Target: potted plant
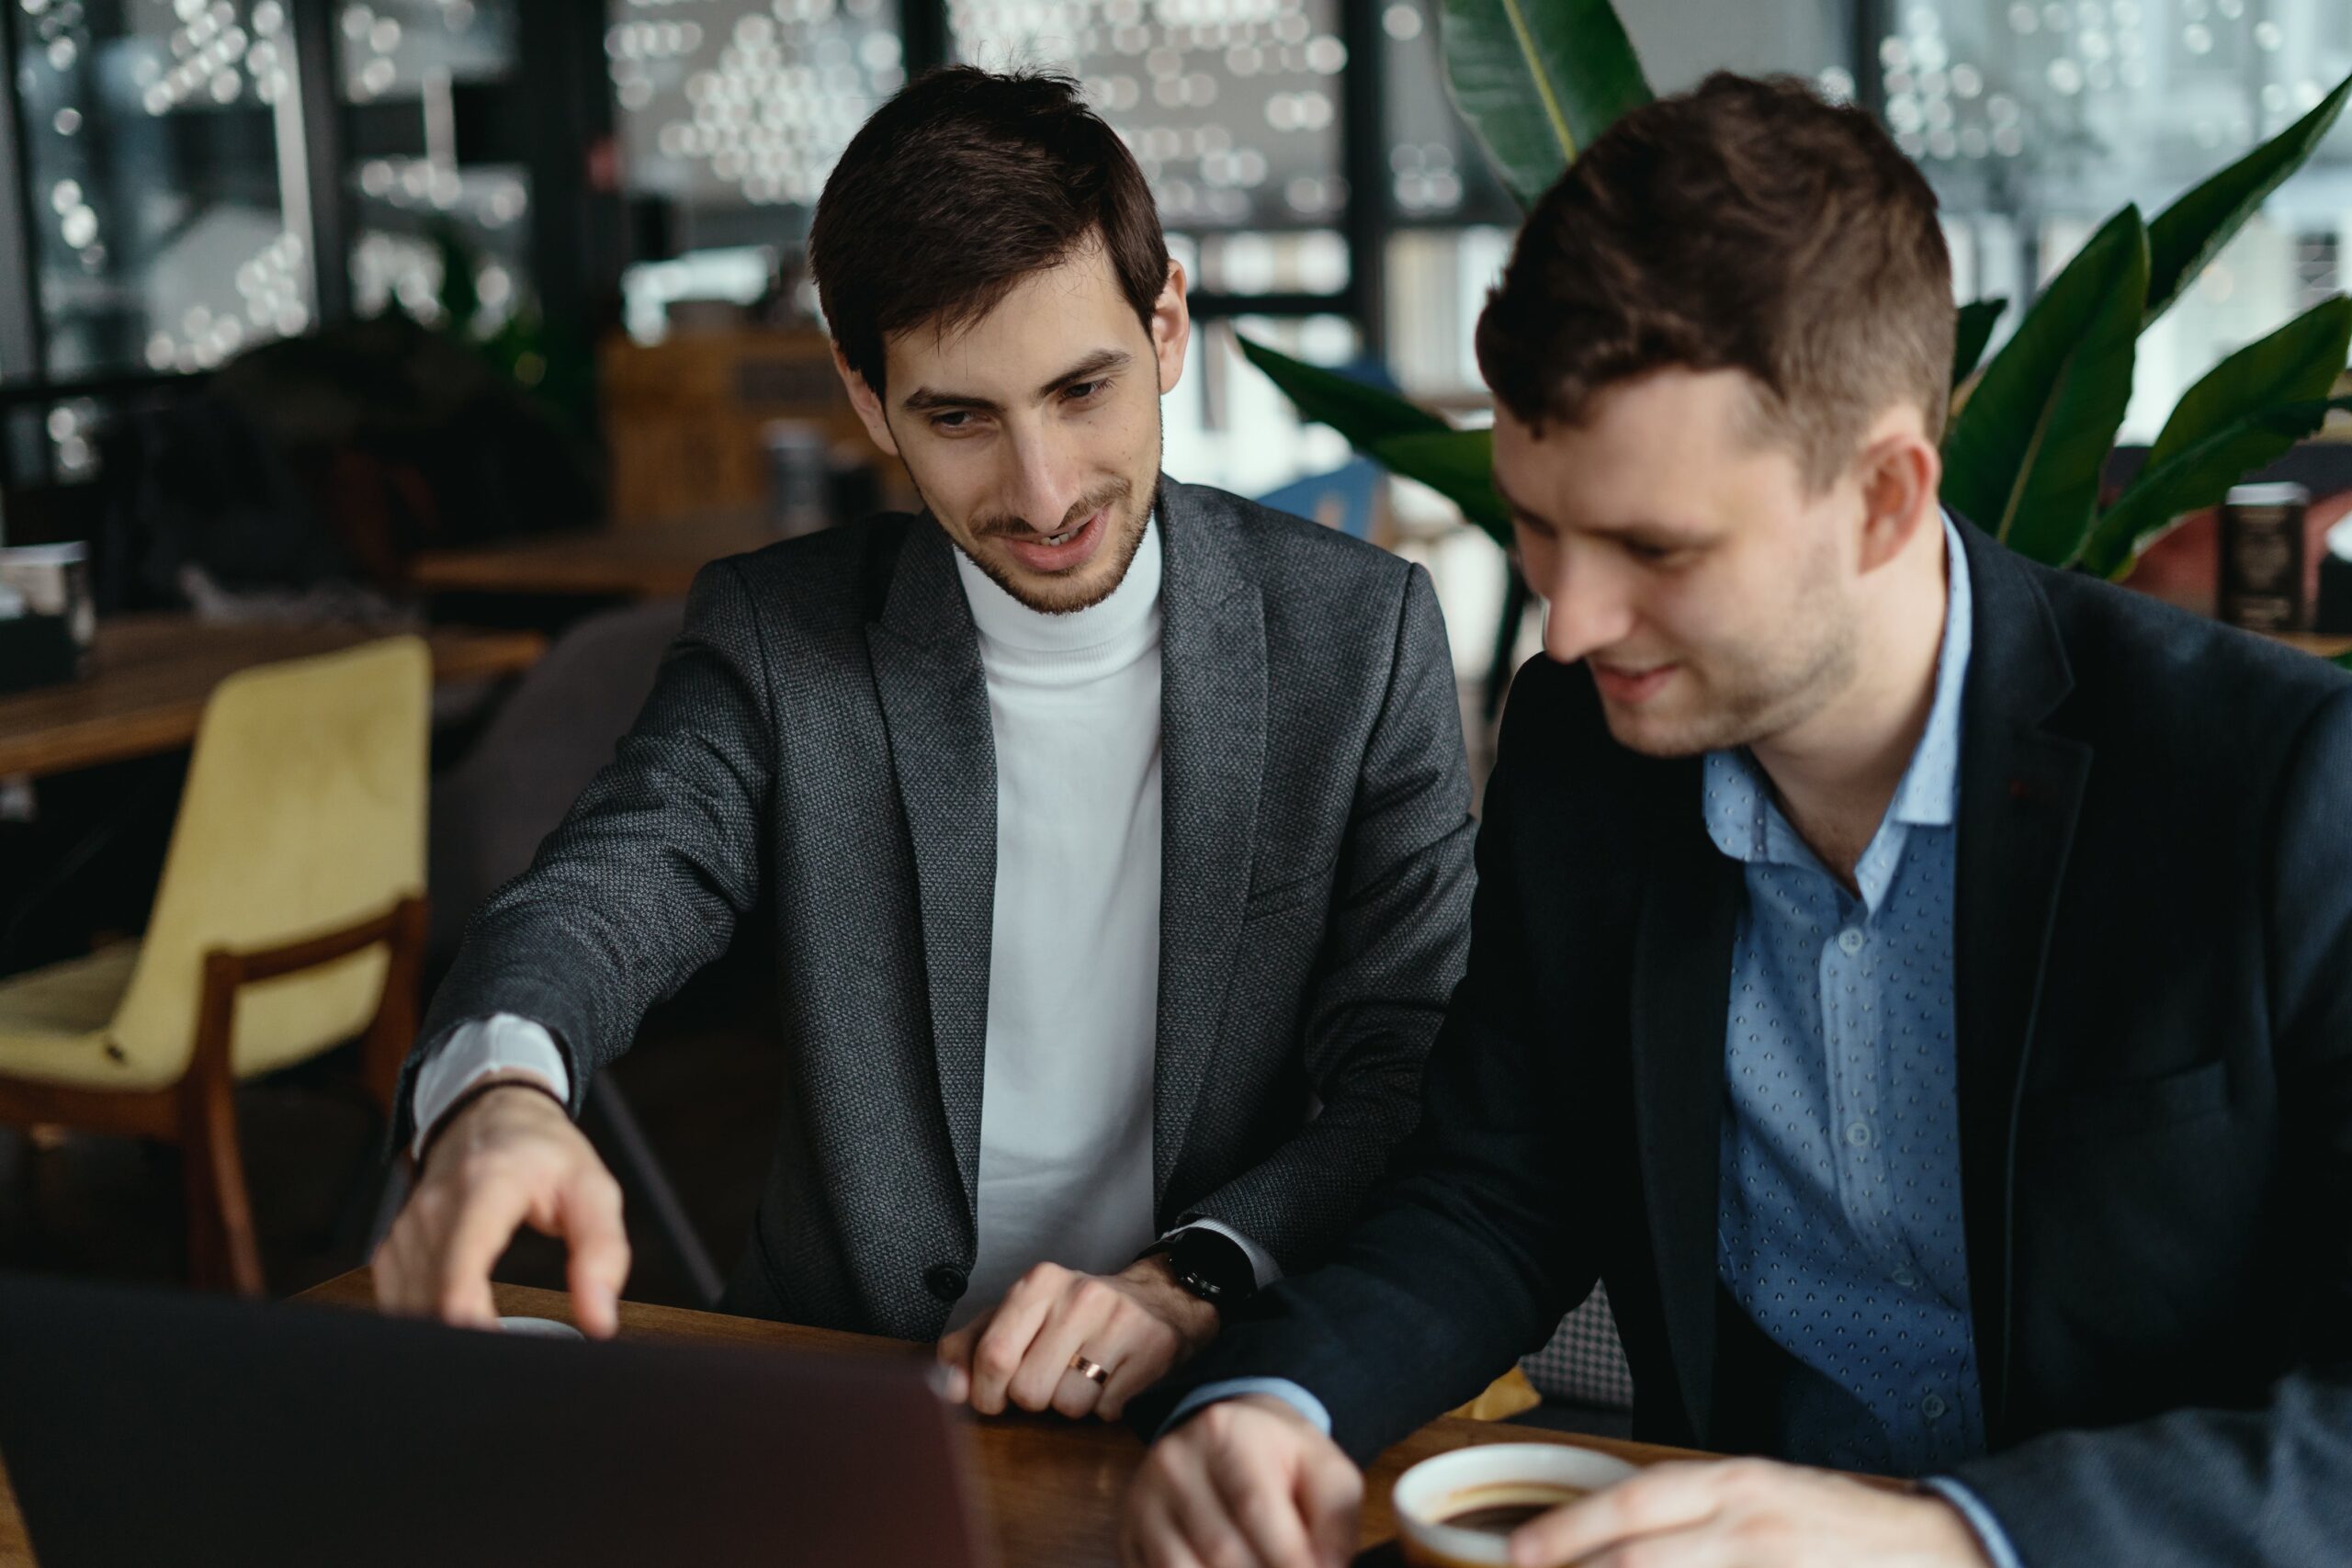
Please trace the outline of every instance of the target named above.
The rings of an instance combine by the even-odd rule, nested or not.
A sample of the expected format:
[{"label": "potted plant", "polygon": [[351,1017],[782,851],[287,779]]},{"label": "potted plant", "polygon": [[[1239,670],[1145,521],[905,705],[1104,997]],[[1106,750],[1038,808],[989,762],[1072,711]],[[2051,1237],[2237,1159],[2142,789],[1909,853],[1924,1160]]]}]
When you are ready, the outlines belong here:
[{"label": "potted plant", "polygon": [[[1953,382],[1960,395],[1944,439],[1944,502],[2034,560],[2119,579],[2184,514],[2215,504],[2247,472],[2276,459],[2351,400],[2328,397],[2352,350],[2352,299],[2335,295],[2222,361],[2184,394],[2132,483],[2109,505],[2100,506],[2100,481],[2131,393],[2137,342],[2333,128],[2352,88],[2350,78],[2290,128],[2195,187],[2149,222],[2131,205],[2115,214],[2041,291],[1999,353],[1978,367],[2007,300],[1989,299],[1960,307]],[[1611,0],[1442,0],[1442,46],[1453,100],[1522,208],[1531,207],[1579,152],[1620,116],[1653,96]],[[1458,428],[1402,399],[1242,340],[1243,353],[1281,387],[1306,418],[1330,425],[1394,472],[1429,484],[1508,549],[1510,521],[1490,482],[1491,434]],[[1512,594],[1498,646],[1507,655],[1524,591]]]}]

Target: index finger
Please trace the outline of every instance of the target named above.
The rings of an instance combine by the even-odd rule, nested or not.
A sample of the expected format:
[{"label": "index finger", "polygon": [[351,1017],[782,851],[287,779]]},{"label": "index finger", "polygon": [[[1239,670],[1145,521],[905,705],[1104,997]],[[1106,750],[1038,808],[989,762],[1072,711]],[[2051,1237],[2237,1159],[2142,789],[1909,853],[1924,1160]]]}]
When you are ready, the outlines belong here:
[{"label": "index finger", "polygon": [[1583,1499],[1550,1510],[1515,1531],[1509,1541],[1510,1560],[1519,1568],[1542,1568],[1571,1562],[1640,1538],[1686,1529],[1714,1516],[1721,1504],[1715,1488],[1720,1464],[1677,1461],[1654,1465],[1636,1475]]},{"label": "index finger", "polygon": [[990,1308],[962,1326],[943,1336],[935,1348],[936,1359],[942,1366],[968,1370],[973,1351],[978,1338],[986,1330],[998,1310]]},{"label": "index finger", "polygon": [[491,1184],[468,1192],[443,1244],[433,1288],[433,1310],[447,1323],[489,1327],[497,1317],[489,1278],[492,1267],[512,1239],[529,1209],[531,1196],[520,1184]]},{"label": "index finger", "polygon": [[602,1173],[582,1171],[569,1183],[562,1192],[559,1224],[569,1250],[568,1277],[579,1327],[591,1337],[608,1338],[618,1333],[617,1299],[629,1270],[631,1256],[616,1186]]},{"label": "index finger", "polygon": [[970,1359],[970,1405],[977,1413],[993,1415],[1004,1413],[1007,1389],[1023,1364],[1034,1339],[1058,1295],[1057,1292],[1017,1284],[988,1318],[988,1326],[976,1341]]},{"label": "index finger", "polygon": [[948,1374],[943,1394],[950,1403],[963,1404],[968,1401],[971,1392],[971,1361],[977,1342],[994,1317],[996,1309],[991,1308],[963,1326],[943,1337],[935,1348],[936,1359]]},{"label": "index finger", "polygon": [[1312,1544],[1296,1499],[1274,1476],[1250,1463],[1229,1449],[1212,1451],[1207,1463],[1208,1477],[1230,1518],[1265,1568],[1321,1568],[1319,1557]]},{"label": "index finger", "polygon": [[1321,1562],[1341,1568],[1350,1562],[1355,1550],[1363,1482],[1354,1464],[1335,1445],[1312,1450],[1302,1464],[1294,1494]]}]

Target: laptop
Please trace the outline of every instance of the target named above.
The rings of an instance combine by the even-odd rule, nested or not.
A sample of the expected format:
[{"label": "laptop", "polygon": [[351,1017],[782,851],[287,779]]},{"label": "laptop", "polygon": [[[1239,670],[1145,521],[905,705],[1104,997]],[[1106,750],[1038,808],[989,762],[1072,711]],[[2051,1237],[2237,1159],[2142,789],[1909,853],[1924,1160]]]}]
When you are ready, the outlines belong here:
[{"label": "laptop", "polygon": [[0,1275],[0,1448],[40,1568],[120,1568],[129,1564],[482,1568],[639,1568],[658,1563],[808,1565],[865,1562],[982,1568],[989,1559],[977,1527],[964,1425],[935,1394],[922,1359],[638,1342],[587,1343],[466,1330],[342,1309],[122,1291]]}]

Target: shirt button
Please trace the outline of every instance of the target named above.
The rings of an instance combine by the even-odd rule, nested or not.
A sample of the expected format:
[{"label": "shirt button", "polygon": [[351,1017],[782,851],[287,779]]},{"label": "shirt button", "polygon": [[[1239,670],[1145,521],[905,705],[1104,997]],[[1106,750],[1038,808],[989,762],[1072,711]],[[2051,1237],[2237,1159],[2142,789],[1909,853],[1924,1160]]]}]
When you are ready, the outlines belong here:
[{"label": "shirt button", "polygon": [[1929,1393],[1921,1401],[1920,1409],[1924,1417],[1931,1423],[1939,1420],[1946,1412],[1948,1405],[1939,1393]]},{"label": "shirt button", "polygon": [[1906,1267],[1898,1267],[1891,1276],[1893,1282],[1901,1288],[1909,1289],[1918,1285],[1918,1276]]},{"label": "shirt button", "polygon": [[1858,954],[1866,943],[1865,934],[1859,929],[1849,929],[1839,933],[1838,943],[1841,950],[1849,955]]},{"label": "shirt button", "polygon": [[1849,1145],[1859,1149],[1867,1147],[1871,1144],[1873,1135],[1871,1126],[1864,1121],[1855,1121],[1846,1130],[1846,1139]]},{"label": "shirt button", "polygon": [[933,1266],[924,1272],[924,1283],[932,1294],[942,1302],[952,1303],[963,1295],[967,1286],[967,1277],[963,1269],[952,1264],[943,1262]]}]

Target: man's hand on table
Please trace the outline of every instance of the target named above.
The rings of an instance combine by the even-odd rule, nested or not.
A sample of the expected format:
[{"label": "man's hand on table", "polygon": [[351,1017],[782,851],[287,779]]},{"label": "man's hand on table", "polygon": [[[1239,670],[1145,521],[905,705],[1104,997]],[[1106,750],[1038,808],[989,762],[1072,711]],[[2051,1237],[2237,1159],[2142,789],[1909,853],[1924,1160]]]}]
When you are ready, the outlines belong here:
[{"label": "man's hand on table", "polygon": [[1247,1395],[1209,1404],[1152,1446],[1128,1495],[1122,1516],[1119,1551],[1125,1568],[1344,1568],[1355,1551],[1363,1475],[1337,1445],[1290,1404],[1267,1395]]},{"label": "man's hand on table", "polygon": [[[1603,1493],[1541,1516],[1511,1538],[1511,1561],[1524,1568],[1986,1568],[1988,1558],[1962,1513],[1938,1496],[1885,1492],[1837,1474],[1756,1460],[1658,1464]],[[1154,1444],[1125,1502],[1121,1527],[1122,1563],[1131,1568],[1342,1568],[1354,1548],[1362,1478],[1335,1443],[1285,1402],[1260,1394],[1211,1404]]]},{"label": "man's hand on table", "polygon": [[[1117,1420],[1130,1400],[1214,1338],[1221,1322],[1216,1308],[1178,1285],[1163,1254],[1144,1258],[1115,1276],[1091,1276],[1049,1263],[1035,1266],[1011,1288],[1001,1303],[939,1342],[938,1359],[949,1371],[949,1396],[985,1415],[1000,1415],[1009,1408]],[[1107,1382],[1088,1379],[1073,1364],[1080,1355],[1108,1371]]]},{"label": "man's hand on table", "polygon": [[1550,1568],[1558,1563],[1597,1568],[1986,1568],[1989,1560],[1962,1513],[1939,1496],[1886,1492],[1834,1473],[1758,1460],[1662,1463],[1583,1501],[1553,1510],[1519,1529],[1510,1544],[1517,1568]]},{"label": "man's hand on table", "polygon": [[385,1310],[475,1326],[493,1326],[498,1316],[490,1283],[490,1272],[522,1224],[567,1242],[571,1289],[579,1327],[594,1338],[617,1333],[617,1299],[630,1265],[619,1187],[560,1103],[532,1078],[492,1087],[458,1109],[433,1135],[415,1190],[371,1263],[378,1302]]}]

